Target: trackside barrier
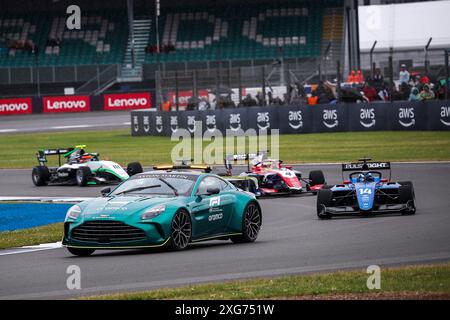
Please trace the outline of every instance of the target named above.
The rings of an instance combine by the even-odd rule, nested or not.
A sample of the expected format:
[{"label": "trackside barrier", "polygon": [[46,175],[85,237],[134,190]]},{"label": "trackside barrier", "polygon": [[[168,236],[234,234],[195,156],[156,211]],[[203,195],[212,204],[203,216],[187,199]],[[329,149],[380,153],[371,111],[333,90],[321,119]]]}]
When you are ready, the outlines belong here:
[{"label": "trackside barrier", "polygon": [[223,135],[227,129],[238,132],[240,128],[244,131],[251,128],[259,132],[263,130],[279,129],[282,134],[333,132],[361,131],[404,130],[434,130],[439,131],[450,130],[450,101],[432,101],[430,102],[402,102],[386,103],[301,106],[296,105],[261,107],[252,107],[201,111],[180,111],[164,112],[153,110],[135,110],[131,112],[131,132],[133,136],[169,136],[181,128],[187,129],[193,134],[202,128],[202,134],[207,131],[212,132],[219,130]]}]

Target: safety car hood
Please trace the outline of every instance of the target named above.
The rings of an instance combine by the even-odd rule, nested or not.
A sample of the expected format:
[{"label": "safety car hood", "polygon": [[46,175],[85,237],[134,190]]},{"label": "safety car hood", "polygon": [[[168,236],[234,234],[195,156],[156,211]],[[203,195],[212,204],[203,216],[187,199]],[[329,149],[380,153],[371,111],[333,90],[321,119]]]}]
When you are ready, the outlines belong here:
[{"label": "safety car hood", "polygon": [[364,211],[370,210],[373,208],[375,192],[376,183],[374,182],[362,182],[360,183],[356,183],[354,184],[357,197],[358,203],[360,210],[366,210]]},{"label": "safety car hood", "polygon": [[113,197],[98,198],[87,202],[82,208],[82,214],[86,217],[95,216],[103,214],[121,214],[128,215],[133,214],[142,210],[148,208],[161,204],[169,203],[176,200],[176,197],[158,196],[150,196],[146,197],[134,196],[119,196]]}]

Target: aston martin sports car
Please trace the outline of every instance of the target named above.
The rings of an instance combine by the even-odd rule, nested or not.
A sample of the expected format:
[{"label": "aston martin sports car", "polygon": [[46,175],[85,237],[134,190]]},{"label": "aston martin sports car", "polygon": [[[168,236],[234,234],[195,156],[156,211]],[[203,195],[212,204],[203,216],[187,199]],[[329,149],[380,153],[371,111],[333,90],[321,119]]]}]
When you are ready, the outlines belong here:
[{"label": "aston martin sports car", "polygon": [[164,170],[155,170],[135,175],[112,190],[108,187],[102,190],[103,197],[85,201],[71,207],[68,211],[65,219],[63,244],[73,255],[84,256],[91,255],[96,249],[116,249],[166,247],[176,250],[183,250],[191,243],[210,239],[231,240],[236,243],[253,242],[257,239],[262,224],[262,213],[260,205],[253,194],[238,189],[229,182],[214,174],[191,170],[191,166],[179,166],[171,168],[165,165]]}]

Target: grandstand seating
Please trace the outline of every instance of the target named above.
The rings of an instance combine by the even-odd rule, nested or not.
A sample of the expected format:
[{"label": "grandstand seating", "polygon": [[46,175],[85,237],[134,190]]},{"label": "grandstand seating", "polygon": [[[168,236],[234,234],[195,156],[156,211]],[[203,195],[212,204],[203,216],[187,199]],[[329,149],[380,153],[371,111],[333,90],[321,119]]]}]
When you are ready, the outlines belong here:
[{"label": "grandstand seating", "polygon": [[[162,44],[173,44],[177,49],[173,52],[159,55],[161,62],[180,62],[185,61],[271,59],[282,56],[286,58],[304,58],[320,56],[326,43],[333,42],[333,51],[338,51],[342,38],[342,0],[326,1],[304,1],[286,2],[286,4],[269,7],[243,6],[196,8],[191,6],[187,9],[172,7],[160,16],[160,38]],[[62,66],[92,64],[125,64],[130,60],[127,16],[120,11],[107,11],[103,12],[93,12],[82,15],[82,30],[67,31],[65,27],[65,17],[43,13],[18,15],[0,14],[0,47],[6,48],[6,42],[2,40],[2,34],[13,40],[32,40],[39,48],[39,61],[31,53],[21,50],[0,50],[0,67],[21,67],[34,66],[37,62],[41,66]],[[154,20],[149,19],[151,37],[147,40],[150,45],[156,45]],[[146,54],[143,63],[157,63],[157,55]],[[48,46],[47,41],[52,38],[61,39],[61,46]],[[138,47],[143,51],[145,47]]]},{"label": "grandstand seating", "polygon": [[[0,47],[7,48],[6,38],[14,40],[32,40],[39,48],[39,61],[29,51],[19,50],[4,50],[8,53],[0,55],[0,67],[23,67],[34,66],[37,62],[41,66],[59,66],[83,64],[106,64],[121,63],[128,36],[126,16],[119,12],[102,12],[88,13],[82,17],[83,30],[76,30],[66,31],[65,26],[65,16],[48,15],[40,13],[17,16],[9,14],[2,15],[0,11]],[[52,47],[47,45],[47,41],[52,38],[61,39],[61,45]]]},{"label": "grandstand seating", "polygon": [[[322,27],[322,7],[312,4],[308,6],[277,7],[260,9],[253,7],[246,8],[233,7],[220,11],[194,11],[186,12],[182,10],[178,12],[172,12],[163,17],[162,43],[173,43],[176,47],[176,52],[160,56],[162,61],[183,61],[222,60],[272,59],[278,55],[278,47],[283,47],[283,57],[307,57],[320,55]],[[156,57],[151,55],[146,57],[146,62],[156,62]]]}]

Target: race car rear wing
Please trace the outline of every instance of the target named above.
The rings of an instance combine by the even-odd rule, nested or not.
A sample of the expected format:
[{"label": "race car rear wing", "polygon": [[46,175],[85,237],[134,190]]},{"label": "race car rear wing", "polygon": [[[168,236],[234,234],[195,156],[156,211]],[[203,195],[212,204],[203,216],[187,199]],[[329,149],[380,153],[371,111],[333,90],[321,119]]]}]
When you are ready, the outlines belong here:
[{"label": "race car rear wing", "polygon": [[391,168],[390,162],[360,162],[358,163],[350,163],[342,164],[342,171],[348,171],[367,170],[390,170]]},{"label": "race car rear wing", "polygon": [[364,159],[359,159],[360,162],[352,163],[343,163],[342,166],[342,179],[344,180],[343,172],[354,171],[358,171],[379,170],[389,170],[389,182],[391,179],[391,163],[389,162],[368,162],[372,159],[366,158],[362,158]]},{"label": "race car rear wing", "polygon": [[230,175],[231,175],[232,165],[232,163],[236,163],[240,161],[245,161],[247,165],[247,171],[250,171],[250,160],[252,160],[258,157],[262,156],[262,160],[266,158],[269,151],[268,150],[266,151],[260,151],[257,153],[248,153],[240,154],[226,155],[224,159],[224,162],[225,168],[229,174]]},{"label": "race car rear wing", "polygon": [[65,154],[74,150],[74,149],[75,148],[72,147],[68,148],[49,149],[39,150],[38,149],[37,158],[38,161],[41,166],[45,166],[45,164],[47,161],[47,156],[58,156],[59,165],[61,166],[61,155],[65,155]]}]

